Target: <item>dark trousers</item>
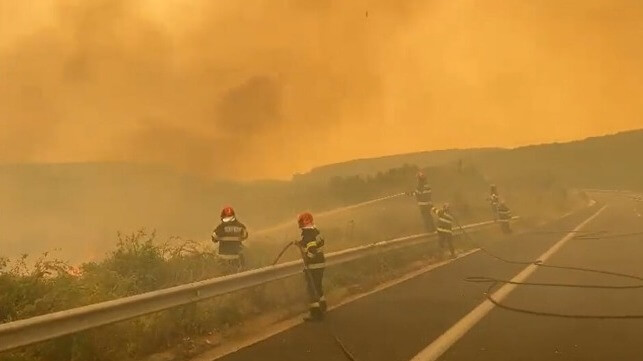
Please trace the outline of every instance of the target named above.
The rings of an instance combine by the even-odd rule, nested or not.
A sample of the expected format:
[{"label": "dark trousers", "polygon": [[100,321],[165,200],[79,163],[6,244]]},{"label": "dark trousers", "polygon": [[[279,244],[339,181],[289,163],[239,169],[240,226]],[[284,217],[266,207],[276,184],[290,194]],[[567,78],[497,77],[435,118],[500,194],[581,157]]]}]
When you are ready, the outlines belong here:
[{"label": "dark trousers", "polygon": [[502,232],[506,234],[508,234],[512,233],[512,230],[510,226],[510,222],[507,220],[501,220],[500,223]]},{"label": "dark trousers", "polygon": [[245,258],[243,254],[244,253],[240,253],[236,259],[221,259],[221,263],[224,275],[233,274],[242,271],[245,267]]},{"label": "dark trousers", "polygon": [[494,221],[497,221],[498,219],[498,204],[494,203],[491,203],[491,209]]},{"label": "dark trousers", "polygon": [[453,236],[452,233],[444,232],[438,232],[439,242],[440,247],[443,249],[448,248],[450,252],[451,256],[455,256],[455,253],[452,238],[453,240]]},{"label": "dark trousers", "polygon": [[311,317],[321,318],[326,310],[327,304],[324,296],[322,284],[324,271],[323,267],[318,269],[305,269],[304,274],[306,281],[310,302],[309,309]]},{"label": "dark trousers", "polygon": [[434,232],[436,229],[433,217],[431,213],[431,206],[419,206],[422,219],[424,223],[425,228],[427,232]]}]

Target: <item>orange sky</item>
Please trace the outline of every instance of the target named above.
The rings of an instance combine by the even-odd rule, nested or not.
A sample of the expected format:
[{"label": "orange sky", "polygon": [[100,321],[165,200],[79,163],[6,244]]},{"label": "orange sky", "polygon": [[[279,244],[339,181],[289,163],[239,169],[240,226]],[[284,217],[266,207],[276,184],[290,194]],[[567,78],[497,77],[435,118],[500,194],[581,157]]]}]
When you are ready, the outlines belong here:
[{"label": "orange sky", "polygon": [[547,0],[541,1],[477,0],[350,0],[268,0],[220,1],[200,0],[0,0],[0,162],[53,162],[111,160],[160,162],[208,175],[232,178],[284,177],[320,164],[360,157],[453,147],[508,146],[566,140],[643,127],[643,19],[643,3],[639,0]]}]

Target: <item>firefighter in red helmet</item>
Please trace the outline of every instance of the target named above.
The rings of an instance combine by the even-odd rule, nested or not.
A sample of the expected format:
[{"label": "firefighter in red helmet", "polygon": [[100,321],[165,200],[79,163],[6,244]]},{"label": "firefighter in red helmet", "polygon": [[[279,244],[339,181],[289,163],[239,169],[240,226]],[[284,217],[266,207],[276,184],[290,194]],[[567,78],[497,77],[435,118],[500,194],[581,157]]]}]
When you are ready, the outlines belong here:
[{"label": "firefighter in red helmet", "polygon": [[454,258],[456,256],[453,243],[453,227],[454,219],[450,211],[450,207],[448,203],[446,203],[440,208],[433,208],[432,210],[438,218],[437,227],[437,231],[439,244],[442,249],[448,248],[451,257]]},{"label": "firefighter in red helmet", "polygon": [[245,225],[237,219],[234,209],[228,206],[221,211],[221,223],[215,229],[212,234],[212,241],[219,244],[219,249],[218,253],[219,257],[238,271],[245,266],[244,257],[242,252],[243,248],[242,242],[248,238],[248,233]]},{"label": "firefighter in red helmet", "polygon": [[299,215],[298,220],[298,225],[301,230],[301,239],[293,243],[300,249],[304,264],[304,272],[310,299],[309,314],[305,319],[307,321],[318,321],[322,320],[327,308],[327,304],[324,295],[322,283],[325,265],[325,258],[323,248],[325,241],[321,236],[319,231],[314,224],[313,217],[311,213],[306,212]]},{"label": "firefighter in red helmet", "polygon": [[431,213],[432,205],[432,192],[431,188],[428,184],[425,174],[421,172],[417,172],[417,186],[413,193],[415,195],[418,207],[427,232],[431,232],[435,231],[435,224]]}]

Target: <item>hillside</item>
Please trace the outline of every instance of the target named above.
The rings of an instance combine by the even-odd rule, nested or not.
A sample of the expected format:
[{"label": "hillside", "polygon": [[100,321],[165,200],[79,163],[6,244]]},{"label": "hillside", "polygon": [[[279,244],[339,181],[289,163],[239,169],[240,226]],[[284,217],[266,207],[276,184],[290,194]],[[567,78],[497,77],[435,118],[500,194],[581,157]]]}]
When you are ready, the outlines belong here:
[{"label": "hillside", "polygon": [[315,168],[308,173],[299,176],[295,179],[327,179],[334,176],[343,176],[356,174],[369,175],[403,164],[413,164],[423,167],[452,163],[462,160],[476,165],[488,178],[501,181],[505,178],[528,178],[535,174],[540,176],[550,174],[575,186],[611,188],[615,187],[643,189],[643,128],[610,135],[595,137],[564,143],[557,143],[534,145],[511,149],[491,148],[431,151],[355,160]]},{"label": "hillside", "polygon": [[427,167],[440,165],[452,162],[475,155],[492,154],[502,151],[500,148],[483,148],[477,149],[459,149],[441,150],[402,154],[371,158],[359,159],[316,167],[307,173],[295,176],[295,180],[310,181],[318,180],[323,181],[336,176],[369,175],[384,171],[405,164],[412,164],[422,168]]},{"label": "hillside", "polygon": [[[375,177],[363,178],[359,177],[333,178],[316,185],[299,182],[265,181],[237,183],[212,181],[157,166],[116,163],[91,163],[50,165],[34,164],[0,166],[0,256],[15,256],[19,253],[37,253],[62,247],[64,255],[75,261],[100,257],[113,247],[118,232],[131,233],[143,227],[159,232],[158,239],[165,240],[172,236],[179,236],[186,239],[207,240],[211,231],[218,221],[218,213],[225,204],[234,205],[240,217],[253,231],[292,219],[303,210],[322,211],[412,189],[417,168],[413,166],[393,168]],[[446,194],[462,193],[459,188],[482,193],[487,185],[477,173],[459,174],[448,168],[427,169],[434,182],[434,186],[441,188],[443,200]],[[409,197],[406,202],[415,215],[414,201]]]},{"label": "hillside", "polygon": [[527,180],[534,174],[555,177],[573,186],[582,187],[636,189],[643,189],[643,130],[635,130],[605,136],[589,138],[582,140],[565,143],[546,144],[523,147],[505,151],[485,154],[475,154],[471,159],[490,177],[502,180],[508,178],[523,178]]},{"label": "hillside", "polygon": [[[292,219],[301,210],[321,211],[407,190],[413,187],[416,164],[427,171],[437,199],[453,201],[457,197],[478,207],[487,186],[489,182],[498,183],[505,196],[513,201],[518,209],[538,192],[560,193],[554,199],[565,199],[566,186],[643,189],[643,131],[639,130],[561,144],[545,144],[508,150],[484,149],[436,151],[359,160],[321,167],[290,181],[227,182],[208,180],[159,166],[118,163],[43,164],[0,165],[0,256],[13,256],[22,252],[35,253],[62,247],[65,254],[73,253],[74,260],[100,257],[113,247],[118,231],[129,233],[144,227],[157,230],[161,240],[174,235],[189,239],[205,240],[218,219],[218,212],[223,205],[232,204],[238,209],[241,218],[254,230],[263,228]],[[467,172],[458,172],[455,166],[460,159]],[[549,207],[543,200],[538,209]],[[521,212],[533,211],[527,208]]]}]

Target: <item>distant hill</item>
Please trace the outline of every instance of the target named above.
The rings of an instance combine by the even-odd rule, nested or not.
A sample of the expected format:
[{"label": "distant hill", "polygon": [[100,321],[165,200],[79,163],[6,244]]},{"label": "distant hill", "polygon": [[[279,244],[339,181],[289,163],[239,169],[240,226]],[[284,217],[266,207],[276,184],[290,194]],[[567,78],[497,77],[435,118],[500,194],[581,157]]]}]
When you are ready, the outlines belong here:
[{"label": "distant hill", "polygon": [[421,168],[440,165],[471,157],[472,155],[491,154],[504,150],[500,148],[474,148],[472,149],[457,149],[428,151],[387,156],[372,158],[359,159],[338,163],[326,165],[314,168],[310,172],[295,176],[294,180],[309,181],[326,181],[330,178],[337,176],[368,175],[372,175],[405,164],[410,164],[415,165]]},{"label": "distant hill", "polygon": [[580,187],[617,188],[643,190],[643,129],[641,129],[565,143],[557,143],[528,146],[504,151],[484,154],[473,154],[472,161],[488,176],[494,178],[523,178],[527,179],[535,174],[540,175],[549,175],[571,185]]},{"label": "distant hill", "polygon": [[333,176],[370,175],[404,164],[412,164],[423,167],[454,163],[460,160],[474,164],[490,179],[497,179],[521,177],[529,178],[534,174],[542,175],[553,174],[573,185],[588,187],[618,187],[643,189],[643,128],[610,135],[589,138],[571,142],[534,145],[510,149],[492,148],[440,150],[355,160],[313,168],[309,173],[296,176],[294,180],[309,181],[325,181]]}]

